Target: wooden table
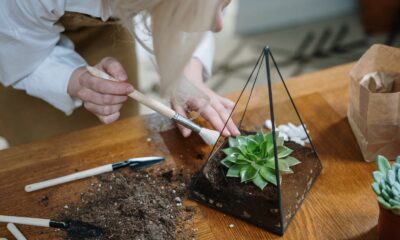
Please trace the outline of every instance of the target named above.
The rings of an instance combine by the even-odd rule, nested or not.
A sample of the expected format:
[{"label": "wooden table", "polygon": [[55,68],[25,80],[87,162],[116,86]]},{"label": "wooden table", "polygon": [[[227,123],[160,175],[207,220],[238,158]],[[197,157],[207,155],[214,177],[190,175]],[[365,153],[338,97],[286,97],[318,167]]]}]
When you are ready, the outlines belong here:
[{"label": "wooden table", "polygon": [[[376,227],[378,210],[376,199],[370,186],[372,181],[371,172],[375,169],[375,165],[364,162],[346,118],[346,112],[348,100],[348,74],[353,64],[349,64],[290,79],[287,83],[303,118],[309,129],[324,169],[282,239],[376,239]],[[38,181],[59,176],[76,171],[132,157],[159,154],[167,157],[167,165],[179,164],[194,169],[201,167],[203,162],[196,157],[197,152],[201,150],[201,140],[197,137],[183,139],[175,128],[170,128],[170,122],[156,115],[151,115],[122,120],[110,125],[104,125],[5,150],[0,152],[0,214],[42,217],[54,217],[66,204],[79,200],[78,192],[87,188],[91,180],[81,181],[31,193],[24,192],[24,185]],[[244,222],[188,200],[185,204],[192,204],[199,208],[196,218],[197,239],[276,239],[280,237],[248,224]],[[21,226],[22,231],[31,239],[53,239],[47,232],[40,228]],[[5,224],[0,224],[0,237],[12,238],[5,228]],[[42,197],[48,195],[49,200],[47,204],[43,204]],[[171,129],[161,133],[162,129]],[[236,227],[230,228],[231,223]]]}]

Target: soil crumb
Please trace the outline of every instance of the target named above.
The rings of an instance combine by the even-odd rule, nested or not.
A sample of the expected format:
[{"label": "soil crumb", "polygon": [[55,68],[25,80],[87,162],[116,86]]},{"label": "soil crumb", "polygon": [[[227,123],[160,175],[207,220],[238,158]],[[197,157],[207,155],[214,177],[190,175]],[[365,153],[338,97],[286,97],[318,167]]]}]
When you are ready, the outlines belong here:
[{"label": "soil crumb", "polygon": [[192,207],[183,205],[183,201],[187,196],[187,186],[190,179],[190,175],[182,170],[168,170],[161,172],[151,174],[145,171],[134,171],[127,169],[98,177],[98,183],[92,184],[87,192],[81,193],[81,200],[73,206],[63,210],[60,217],[63,219],[72,219],[90,224],[100,228],[103,234],[99,237],[83,236],[69,230],[64,239],[132,239],[136,240],[195,239],[194,219],[195,209]]}]

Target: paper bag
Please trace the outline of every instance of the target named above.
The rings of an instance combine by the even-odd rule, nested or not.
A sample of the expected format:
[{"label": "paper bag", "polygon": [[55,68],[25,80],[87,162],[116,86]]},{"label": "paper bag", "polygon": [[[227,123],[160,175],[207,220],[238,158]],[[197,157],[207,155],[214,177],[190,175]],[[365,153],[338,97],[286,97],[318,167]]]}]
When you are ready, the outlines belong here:
[{"label": "paper bag", "polygon": [[391,159],[395,159],[396,155],[400,155],[400,55],[400,49],[377,44],[372,46],[361,58],[350,73],[349,99],[348,118],[351,127],[358,142],[365,161],[369,162],[374,161],[377,155],[383,155]]}]

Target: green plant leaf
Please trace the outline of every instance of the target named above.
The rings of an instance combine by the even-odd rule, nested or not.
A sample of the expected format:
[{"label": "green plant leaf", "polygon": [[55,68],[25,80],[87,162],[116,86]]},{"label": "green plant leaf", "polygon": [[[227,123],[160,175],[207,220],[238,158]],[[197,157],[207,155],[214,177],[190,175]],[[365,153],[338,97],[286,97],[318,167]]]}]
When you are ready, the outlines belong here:
[{"label": "green plant leaf", "polygon": [[268,145],[266,144],[269,144],[265,141],[263,141],[260,146],[260,150],[261,154],[260,154],[262,158],[266,158],[268,156],[268,152],[267,149]]},{"label": "green plant leaf", "polygon": [[255,141],[259,144],[263,142],[264,142],[264,135],[262,131],[258,131],[260,132],[257,132],[254,138]]},{"label": "green plant leaf", "polygon": [[246,145],[248,140],[248,137],[244,136],[237,136],[236,138],[239,145],[239,146],[244,145]]},{"label": "green plant leaf", "polygon": [[268,185],[268,182],[262,177],[260,176],[262,175],[257,174],[252,180],[253,183],[262,190]]},{"label": "green plant leaf", "polygon": [[[288,163],[281,159],[278,159],[278,165],[279,171],[283,172],[284,173],[293,173],[293,172],[290,168],[288,164]],[[269,159],[266,165],[267,167],[275,169],[275,162],[273,158],[271,159]]]},{"label": "green plant leaf", "polygon": [[396,207],[392,207],[391,212],[396,215],[400,216],[400,206],[394,206]]},{"label": "green plant leaf", "polygon": [[397,179],[399,183],[400,181],[400,168],[397,172]]},{"label": "green plant leaf", "polygon": [[282,161],[283,160],[278,160],[279,171],[284,173],[286,174],[290,174],[294,172],[292,171],[287,163]]},{"label": "green plant leaf", "polygon": [[274,170],[276,167],[275,168],[275,163],[274,158],[269,158],[271,159],[268,159],[264,166],[268,167],[269,168]]},{"label": "green plant leaf", "polygon": [[398,201],[394,199],[389,199],[389,203],[393,206],[399,206],[400,208],[400,201]]},{"label": "green plant leaf", "polygon": [[246,182],[254,178],[257,173],[257,170],[253,167],[250,165],[249,165],[241,168],[240,173],[241,182]]},{"label": "green plant leaf", "polygon": [[293,157],[289,156],[287,157],[283,159],[281,159],[288,163],[289,166],[294,166],[301,163],[298,159],[297,159]]},{"label": "green plant leaf", "polygon": [[276,143],[277,147],[284,146],[284,138],[283,137],[279,137],[279,135],[276,139]]},{"label": "green plant leaf", "polygon": [[239,177],[240,175],[240,171],[242,166],[240,165],[234,165],[229,168],[226,176],[229,177]]},{"label": "green plant leaf", "polygon": [[381,194],[380,187],[379,189],[379,184],[375,182],[375,183],[372,184],[372,187],[373,189],[376,194],[376,195],[380,196]]},{"label": "green plant leaf", "polygon": [[372,174],[375,181],[375,182],[379,183],[383,178],[384,180],[384,175],[379,171],[374,171],[373,174]]},{"label": "green plant leaf", "polygon": [[264,166],[260,169],[259,173],[265,180],[275,185],[276,187],[277,183],[275,173],[275,171],[265,166]]},{"label": "green plant leaf", "polygon": [[378,155],[377,160],[376,158],[378,168],[381,173],[382,171],[382,174],[386,175],[387,172],[390,168],[390,164],[387,158],[383,157],[385,156]]},{"label": "green plant leaf", "polygon": [[393,186],[396,180],[395,172],[394,171],[390,169],[389,171],[388,169],[387,175],[387,179],[389,183],[389,184]]},{"label": "green plant leaf", "polygon": [[[227,155],[221,162],[221,164],[228,168],[227,177],[240,177],[241,182],[245,182],[252,181],[257,187],[265,187],[266,183],[270,182],[275,185],[277,184],[275,173],[275,158],[272,132],[265,134],[261,131],[259,131],[254,135],[233,137],[228,139],[229,146],[222,151]],[[294,172],[289,167],[300,163],[299,160],[291,156],[293,151],[284,145],[284,140],[280,137],[277,131],[275,137],[278,151],[277,154],[278,159],[279,173],[290,173]],[[279,175],[279,182],[283,178]]]},{"label": "green plant leaf", "polygon": [[248,159],[252,161],[258,161],[259,159],[256,155],[250,152],[247,152],[245,155],[246,159]]},{"label": "green plant leaf", "polygon": [[293,150],[291,150],[291,149],[284,146],[279,146],[277,150],[278,150],[278,158],[284,158],[290,155],[291,153],[292,155]]},{"label": "green plant leaf", "polygon": [[400,196],[400,190],[398,190],[398,188],[394,186],[393,185],[391,191],[392,189],[392,194],[395,196]]},{"label": "green plant leaf", "polygon": [[235,147],[229,147],[231,148],[226,148],[222,150],[227,156],[234,156],[241,153],[239,149]]},{"label": "green plant leaf", "polygon": [[393,186],[391,187],[394,188],[398,191],[400,192],[400,180],[399,182],[395,182]]},{"label": "green plant leaf", "polygon": [[224,166],[229,168],[235,164],[232,162],[231,161],[229,158],[224,158],[226,159],[221,160],[221,164],[225,165]]},{"label": "green plant leaf", "polygon": [[391,197],[389,193],[388,194],[388,189],[381,189],[381,196],[388,202]]},{"label": "green plant leaf", "polygon": [[254,140],[249,138],[247,142],[247,144],[246,148],[249,154],[250,153],[255,152],[259,147],[258,143]]},{"label": "green plant leaf", "polygon": [[237,138],[231,137],[229,137],[228,142],[229,142],[229,146],[231,147],[235,147],[239,146],[239,142],[238,142]]},{"label": "green plant leaf", "polygon": [[381,197],[379,195],[378,200],[379,204],[380,203],[383,208],[387,209],[391,209],[391,205]]}]

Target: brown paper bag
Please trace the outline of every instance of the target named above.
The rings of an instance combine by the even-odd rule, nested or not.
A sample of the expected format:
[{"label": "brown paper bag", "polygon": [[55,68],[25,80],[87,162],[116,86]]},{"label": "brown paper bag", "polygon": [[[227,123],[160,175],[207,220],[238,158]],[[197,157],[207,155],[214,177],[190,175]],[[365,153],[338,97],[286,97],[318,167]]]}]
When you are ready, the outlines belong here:
[{"label": "brown paper bag", "polygon": [[361,58],[350,73],[349,99],[348,120],[360,147],[362,153],[365,161],[369,162],[374,161],[377,155],[383,155],[393,160],[400,152],[400,49],[377,44],[372,46]]}]

